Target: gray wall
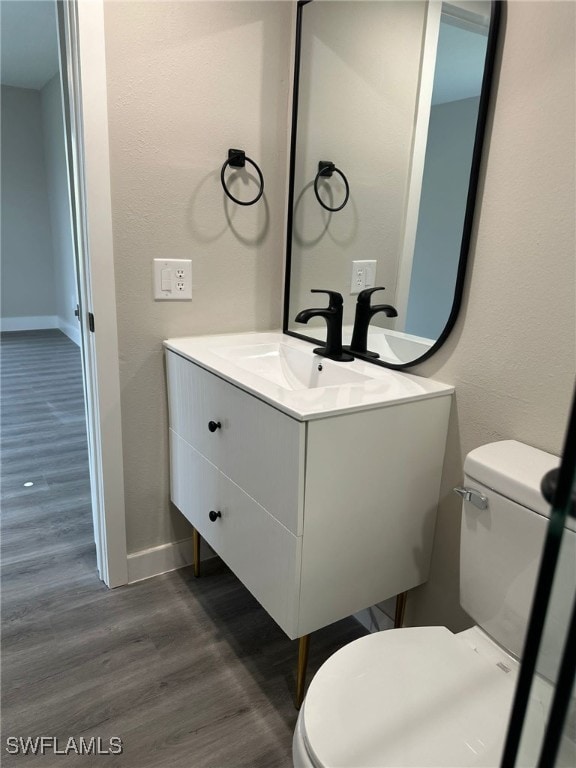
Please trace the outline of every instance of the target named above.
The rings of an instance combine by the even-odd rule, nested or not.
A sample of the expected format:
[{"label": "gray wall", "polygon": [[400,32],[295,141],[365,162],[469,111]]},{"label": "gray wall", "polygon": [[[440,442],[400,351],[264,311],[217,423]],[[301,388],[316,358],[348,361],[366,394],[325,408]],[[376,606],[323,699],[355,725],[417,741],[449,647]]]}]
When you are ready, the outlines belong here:
[{"label": "gray wall", "polygon": [[42,118],[45,160],[51,225],[55,292],[55,313],[58,319],[58,326],[79,344],[80,340],[77,320],[73,313],[77,302],[77,293],[68,183],[63,116],[59,74],[56,74],[44,87],[41,92]]},{"label": "gray wall", "polygon": [[450,423],[431,573],[428,583],[410,595],[406,620],[414,624],[445,624],[454,629],[465,628],[470,620],[459,607],[459,559],[460,501],[450,490],[462,481],[463,457],[473,448],[493,440],[516,439],[555,454],[561,453],[576,369],[575,264],[575,97],[576,93],[575,56],[576,4],[559,2],[516,2],[507,4],[500,69],[488,135],[488,141],[462,309],[456,327],[443,348],[415,372],[455,385],[456,394]]},{"label": "gray wall", "polygon": [[56,313],[56,300],[53,267],[53,254],[42,128],[41,95],[35,90],[1,86],[1,125],[1,197],[1,260],[2,280],[1,307],[2,327],[7,330],[13,329],[12,319],[26,317],[48,317],[43,327],[53,326]]},{"label": "gray wall", "polygon": [[[178,336],[279,327],[281,322],[282,260],[285,222],[292,3],[284,2],[117,2],[105,4],[105,19],[115,273],[117,290],[125,489],[128,549],[130,553],[187,537],[189,529],[182,516],[169,504],[169,489],[166,394],[162,339]],[[220,169],[231,146],[241,148],[260,165],[265,177],[265,196],[257,205],[242,208],[227,200],[220,185]],[[192,258],[193,298],[191,302],[154,302],[152,295],[152,262],[155,257]],[[253,194],[254,188],[233,187],[239,197]]]},{"label": "gray wall", "polygon": [[452,307],[464,220],[476,123],[478,115],[479,98],[469,98],[435,105],[431,109],[416,239],[412,268],[405,332],[437,340],[445,325]]},{"label": "gray wall", "polygon": [[2,249],[1,256],[2,286],[1,307],[2,327],[6,330],[58,327],[80,344],[78,324],[74,314],[77,299],[65,149],[64,128],[59,77],[57,73],[41,90],[2,86]]}]

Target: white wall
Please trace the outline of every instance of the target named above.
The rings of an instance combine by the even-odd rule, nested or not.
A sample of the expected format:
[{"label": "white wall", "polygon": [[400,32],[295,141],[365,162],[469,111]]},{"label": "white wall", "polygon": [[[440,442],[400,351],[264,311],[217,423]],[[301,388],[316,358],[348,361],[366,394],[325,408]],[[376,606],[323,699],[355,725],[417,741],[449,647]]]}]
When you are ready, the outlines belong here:
[{"label": "white wall", "polygon": [[[116,2],[105,4],[105,19],[115,267],[118,312],[128,552],[132,553],[187,537],[190,529],[182,516],[169,504],[169,488],[166,392],[162,340],[172,336],[272,328],[281,326],[282,260],[285,224],[292,2]],[[242,148],[260,165],[265,177],[265,196],[256,206],[240,208],[226,198],[220,184],[219,173],[230,147]],[[152,260],[156,257],[192,258],[193,296],[192,302],[154,302],[152,295]],[[253,194],[253,188],[234,187],[238,196]]]},{"label": "white wall", "polygon": [[40,92],[36,90],[2,86],[1,123],[2,140],[1,145],[1,261],[2,279],[1,308],[2,330],[55,327],[56,304],[51,231],[43,141]]},{"label": "white wall", "polygon": [[491,118],[462,310],[455,328],[443,348],[415,372],[455,385],[456,395],[451,417],[430,581],[409,595],[407,622],[445,624],[455,630],[467,626],[471,621],[458,605],[460,501],[450,490],[462,481],[463,457],[472,449],[489,441],[513,438],[558,455],[562,448],[576,368],[575,267],[575,65],[576,4],[561,2],[509,2],[507,7],[497,86]]},{"label": "white wall", "polygon": [[41,90],[41,103],[44,149],[51,225],[55,292],[55,313],[58,319],[58,327],[78,344],[80,344],[79,324],[74,312],[77,302],[77,290],[75,272],[75,264],[68,184],[63,114],[60,86],[60,77],[57,73]]}]

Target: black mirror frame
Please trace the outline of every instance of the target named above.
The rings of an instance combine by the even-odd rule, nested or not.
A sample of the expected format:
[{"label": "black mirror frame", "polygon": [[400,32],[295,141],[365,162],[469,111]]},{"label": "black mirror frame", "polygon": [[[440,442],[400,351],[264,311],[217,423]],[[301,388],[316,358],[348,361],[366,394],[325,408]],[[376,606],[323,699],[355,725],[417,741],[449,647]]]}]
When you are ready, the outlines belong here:
[{"label": "black mirror frame", "polygon": [[[409,362],[400,364],[391,363],[357,354],[358,358],[390,369],[401,370],[422,363],[434,354],[444,343],[452,330],[458,316],[461,304],[473,223],[486,126],[489,111],[496,57],[502,13],[506,0],[492,0],[486,55],[472,157],[470,176],[458,267],[452,307],[444,329],[435,343],[423,355]],[[289,330],[290,276],[291,272],[295,163],[297,132],[298,108],[300,73],[303,7],[314,0],[298,0],[295,43],[294,72],[288,197],[287,234],[284,295],[283,332],[288,335],[315,344],[325,343],[322,339],[317,339]]]}]

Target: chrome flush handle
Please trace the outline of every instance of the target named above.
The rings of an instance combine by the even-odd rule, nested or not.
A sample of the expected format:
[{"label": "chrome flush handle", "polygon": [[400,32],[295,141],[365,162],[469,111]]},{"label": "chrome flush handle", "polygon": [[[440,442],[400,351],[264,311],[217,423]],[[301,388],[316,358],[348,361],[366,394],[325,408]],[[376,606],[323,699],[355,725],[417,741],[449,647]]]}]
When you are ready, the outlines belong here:
[{"label": "chrome flush handle", "polygon": [[452,490],[466,501],[468,501],[480,510],[484,510],[488,508],[488,498],[477,491],[473,489],[464,487],[456,487]]}]

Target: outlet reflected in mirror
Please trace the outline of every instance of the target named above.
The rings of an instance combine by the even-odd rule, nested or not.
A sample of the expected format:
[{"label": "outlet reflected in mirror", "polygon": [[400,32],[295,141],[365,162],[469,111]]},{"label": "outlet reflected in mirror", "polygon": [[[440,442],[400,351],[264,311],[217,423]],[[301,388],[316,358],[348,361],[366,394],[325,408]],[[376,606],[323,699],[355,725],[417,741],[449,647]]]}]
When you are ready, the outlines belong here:
[{"label": "outlet reflected in mirror", "polygon": [[[380,355],[378,362],[400,368],[429,356],[447,337],[458,312],[468,250],[500,8],[496,3],[477,0],[446,2],[407,0],[314,0],[299,4],[288,243],[288,266],[284,331],[319,342],[325,341],[325,324],[315,320],[305,327],[293,323],[298,312],[315,304],[309,290],[320,287],[338,291],[344,296],[344,344],[351,339],[357,293],[368,286],[386,286],[377,299],[397,308],[398,317],[374,316],[370,327],[368,348]],[[348,191],[340,174],[317,178],[319,163],[328,159],[344,174],[349,185],[349,199],[344,207],[337,210]]]}]

